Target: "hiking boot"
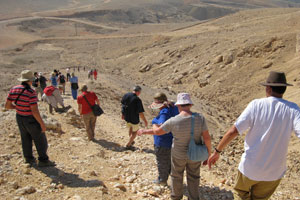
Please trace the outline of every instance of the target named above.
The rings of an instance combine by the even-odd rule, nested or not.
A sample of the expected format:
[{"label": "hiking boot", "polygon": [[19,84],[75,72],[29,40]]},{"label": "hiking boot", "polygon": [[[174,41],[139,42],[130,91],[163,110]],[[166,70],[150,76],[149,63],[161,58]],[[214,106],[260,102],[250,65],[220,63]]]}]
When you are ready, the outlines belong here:
[{"label": "hiking boot", "polygon": [[38,167],[52,167],[56,166],[56,163],[52,161],[48,160],[46,161],[39,161],[38,163]]},{"label": "hiking boot", "polygon": [[157,179],[152,182],[155,184],[157,184],[163,186],[167,186],[167,181],[162,181],[158,179]]}]

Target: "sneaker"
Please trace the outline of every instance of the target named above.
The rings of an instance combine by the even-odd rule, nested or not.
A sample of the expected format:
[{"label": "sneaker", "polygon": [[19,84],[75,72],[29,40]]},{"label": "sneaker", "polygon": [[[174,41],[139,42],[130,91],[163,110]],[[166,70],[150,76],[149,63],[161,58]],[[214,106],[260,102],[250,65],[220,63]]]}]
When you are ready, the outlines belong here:
[{"label": "sneaker", "polygon": [[167,186],[167,181],[162,181],[158,179],[157,179],[152,182],[155,184],[162,185],[163,186]]},{"label": "sneaker", "polygon": [[36,159],[25,159],[25,163],[30,165],[31,166],[35,165],[36,163]]},{"label": "sneaker", "polygon": [[135,151],[137,149],[135,147],[131,145],[132,146],[127,146],[126,145],[125,150],[127,150]]},{"label": "sneaker", "polygon": [[48,160],[46,161],[39,161],[38,163],[38,167],[51,167],[56,166],[56,163],[52,161]]}]

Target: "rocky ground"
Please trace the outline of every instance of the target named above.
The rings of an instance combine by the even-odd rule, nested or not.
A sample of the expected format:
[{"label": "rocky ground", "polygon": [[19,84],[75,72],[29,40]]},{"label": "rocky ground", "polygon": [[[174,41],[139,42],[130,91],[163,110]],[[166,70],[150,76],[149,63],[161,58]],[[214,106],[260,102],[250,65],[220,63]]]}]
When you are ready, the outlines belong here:
[{"label": "rocky ground", "polygon": [[[49,157],[56,162],[58,166],[51,168],[41,168],[35,167],[31,168],[23,162],[19,132],[15,120],[15,111],[1,111],[0,142],[2,148],[0,156],[0,189],[3,199],[95,199],[169,199],[170,193],[170,188],[156,185],[152,182],[157,176],[152,137],[148,136],[138,137],[136,141],[137,151],[126,151],[124,147],[128,138],[126,127],[120,118],[118,102],[120,98],[120,91],[112,90],[109,86],[111,79],[108,80],[104,73],[98,81],[87,81],[89,87],[97,93],[103,107],[105,114],[98,118],[96,129],[96,142],[88,142],[83,123],[78,114],[76,102],[70,98],[69,84],[67,84],[67,92],[64,96],[65,104],[73,107],[66,113],[60,114],[56,113],[52,115],[47,111],[47,105],[43,102],[39,102],[40,111],[47,125],[47,134],[49,145]],[[217,166],[210,170],[205,166],[201,166],[201,182],[199,188],[201,199],[232,199],[231,187],[234,181],[234,176],[238,162],[242,153],[242,138],[234,141],[226,151]],[[298,159],[300,152],[296,149],[290,152],[289,157],[290,163],[287,175],[272,199],[300,199],[297,184],[300,166]],[[80,74],[80,81],[84,82],[84,76]],[[110,94],[110,98],[105,98],[106,94]],[[148,121],[152,117],[147,114]],[[296,180],[295,184],[290,184]],[[142,98],[146,96],[142,94]]]}]

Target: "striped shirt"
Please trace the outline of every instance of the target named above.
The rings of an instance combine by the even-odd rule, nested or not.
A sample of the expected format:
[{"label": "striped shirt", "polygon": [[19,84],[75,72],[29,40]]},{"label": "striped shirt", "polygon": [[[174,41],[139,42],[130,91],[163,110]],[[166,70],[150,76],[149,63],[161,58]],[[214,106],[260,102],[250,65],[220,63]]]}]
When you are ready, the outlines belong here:
[{"label": "striped shirt", "polygon": [[[25,89],[23,93],[20,96],[16,104],[16,110],[17,114],[24,116],[31,116],[32,114],[32,112],[30,106],[32,105],[36,105],[38,100],[37,98],[36,91],[31,88],[29,89]],[[7,98],[8,101],[15,102],[19,95],[25,87],[23,86],[25,85],[17,85],[11,89]]]}]

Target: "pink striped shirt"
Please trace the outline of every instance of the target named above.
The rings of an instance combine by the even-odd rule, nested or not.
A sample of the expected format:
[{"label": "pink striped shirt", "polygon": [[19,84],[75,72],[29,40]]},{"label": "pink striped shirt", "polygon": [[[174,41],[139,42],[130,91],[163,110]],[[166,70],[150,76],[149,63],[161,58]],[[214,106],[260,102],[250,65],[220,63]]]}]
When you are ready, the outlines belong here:
[{"label": "pink striped shirt", "polygon": [[[36,105],[38,100],[37,97],[36,91],[31,88],[29,89],[25,89],[21,95],[16,103],[16,110],[17,114],[24,116],[31,116],[32,114],[32,112],[30,106],[32,105]],[[11,89],[7,98],[8,101],[15,102],[15,101],[24,88],[25,88],[24,85],[17,85]]]}]

